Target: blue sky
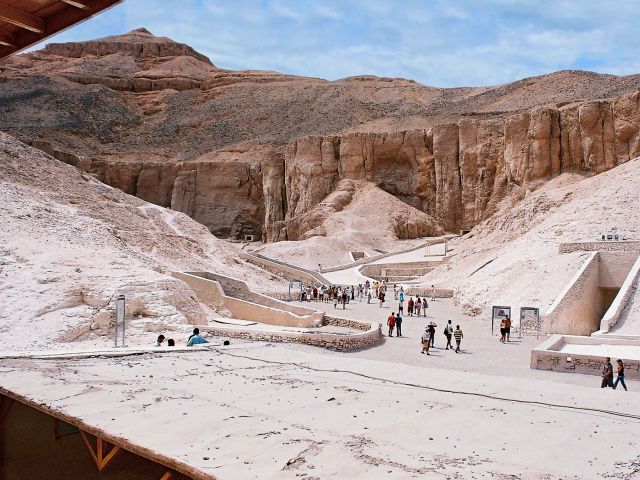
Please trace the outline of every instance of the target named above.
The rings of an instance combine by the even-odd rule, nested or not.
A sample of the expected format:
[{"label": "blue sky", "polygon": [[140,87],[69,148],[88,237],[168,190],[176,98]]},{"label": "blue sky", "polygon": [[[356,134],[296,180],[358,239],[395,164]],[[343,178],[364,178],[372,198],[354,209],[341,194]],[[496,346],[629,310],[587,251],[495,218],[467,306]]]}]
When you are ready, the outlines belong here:
[{"label": "blue sky", "polygon": [[413,79],[423,84],[444,87],[493,85],[563,69],[581,69],[621,75],[640,73],[640,43],[638,33],[640,22],[640,0],[511,1],[505,0],[323,0],[234,0],[127,0],[93,19],[47,40],[58,42],[83,40],[121,33],[143,26],[158,36],[166,36],[189,45],[208,56],[219,67],[234,69],[263,69],[330,79],[365,74]]}]

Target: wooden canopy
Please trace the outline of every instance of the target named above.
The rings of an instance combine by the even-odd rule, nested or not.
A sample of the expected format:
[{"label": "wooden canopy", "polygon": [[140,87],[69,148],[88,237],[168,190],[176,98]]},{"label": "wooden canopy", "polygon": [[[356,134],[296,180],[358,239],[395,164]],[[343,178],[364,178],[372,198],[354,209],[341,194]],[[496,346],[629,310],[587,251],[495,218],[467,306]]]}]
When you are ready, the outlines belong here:
[{"label": "wooden canopy", "polygon": [[48,37],[85,20],[122,1],[123,0],[0,0],[0,59],[7,57],[43,40]]}]

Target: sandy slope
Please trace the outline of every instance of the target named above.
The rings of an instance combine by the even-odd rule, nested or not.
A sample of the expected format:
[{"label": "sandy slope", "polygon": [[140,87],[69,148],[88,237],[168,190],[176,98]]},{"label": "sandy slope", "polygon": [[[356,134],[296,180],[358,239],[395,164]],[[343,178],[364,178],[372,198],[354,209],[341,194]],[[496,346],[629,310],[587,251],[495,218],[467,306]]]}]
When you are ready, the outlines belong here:
[{"label": "sandy slope", "polygon": [[26,146],[9,136],[0,133],[0,279],[0,346],[14,348],[50,345],[55,342],[104,336],[111,331],[114,296],[126,293],[133,330],[157,330],[181,324],[206,322],[206,316],[185,284],[172,278],[168,273],[173,270],[207,269],[244,279],[256,289],[274,289],[279,286],[265,272],[238,262],[236,247],[215,238],[202,226],[185,215],[152,205],[103,184],[76,169]]},{"label": "sandy slope", "polygon": [[320,218],[318,225],[306,234],[310,237],[301,241],[290,241],[268,244],[259,250],[261,254],[280,259],[305,268],[317,269],[319,262],[324,266],[342,265],[349,262],[348,251],[364,251],[371,255],[376,255],[383,251],[394,251],[421,244],[421,240],[398,241],[398,236],[409,238],[442,234],[434,219],[427,214],[406,204],[394,196],[386,192],[371,182],[343,180],[337,189],[320,203],[329,207],[318,206],[307,216],[311,218]]},{"label": "sandy slope", "polygon": [[455,254],[449,264],[434,270],[424,277],[424,283],[458,288],[461,301],[468,308],[482,308],[497,304],[520,306],[538,306],[545,310],[578,269],[586,254],[578,252],[560,255],[557,248],[561,242],[598,240],[601,233],[617,226],[624,239],[637,239],[640,235],[640,218],[637,214],[637,207],[640,203],[640,159],[635,159],[608,172],[589,178],[568,174],[561,175],[534,192],[525,192],[521,202],[505,202],[498,213],[472,230],[468,237],[450,242]]}]

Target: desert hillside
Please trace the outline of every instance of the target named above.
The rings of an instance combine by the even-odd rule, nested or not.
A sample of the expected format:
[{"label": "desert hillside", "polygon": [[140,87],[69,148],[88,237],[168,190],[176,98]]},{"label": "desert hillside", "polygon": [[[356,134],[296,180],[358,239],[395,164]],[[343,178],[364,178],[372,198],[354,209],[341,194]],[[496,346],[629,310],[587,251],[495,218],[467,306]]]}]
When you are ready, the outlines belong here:
[{"label": "desert hillside", "polygon": [[207,229],[183,214],[155,206],[103,184],[86,174],[16,140],[10,136],[0,133],[0,224],[0,323],[2,327],[2,347],[6,349],[35,349],[76,340],[88,340],[112,334],[114,301],[117,294],[127,294],[127,315],[136,318],[129,324],[132,331],[170,330],[180,325],[207,322],[207,316],[186,284],[170,276],[170,271],[209,270],[243,279],[257,290],[277,289],[283,283],[269,274],[238,261],[235,247],[212,236]]},{"label": "desert hillside", "polygon": [[[147,201],[188,214],[218,236],[237,238],[247,234],[262,235],[265,241],[297,240],[313,233],[299,228],[302,221],[345,180],[368,181],[433,219],[430,229],[454,232],[471,228],[495,214],[499,202],[565,173],[599,174],[640,155],[640,75],[622,77],[575,71],[564,71],[502,85],[479,88],[434,88],[403,79],[362,76],[330,81],[255,70],[225,71],[188,46],[140,29],[122,35],[85,42],[48,45],[45,49],[7,59],[0,64],[0,128],[23,141],[85,171],[101,181]],[[399,238],[412,238],[409,231],[399,233]]]},{"label": "desert hillside", "polygon": [[558,249],[560,242],[598,241],[601,233],[617,228],[623,239],[636,240],[640,235],[640,216],[632,214],[640,203],[640,157],[590,179],[576,174],[564,174],[547,183],[535,192],[524,192],[522,200],[511,199],[503,203],[493,217],[477,226],[466,236],[453,240],[450,244],[453,255],[449,263],[432,271],[422,279],[423,285],[439,284],[458,289],[457,295],[465,309],[479,312],[493,305],[511,305],[517,308],[521,306],[538,306],[543,311],[550,306],[590,253],[584,252],[560,254]]}]

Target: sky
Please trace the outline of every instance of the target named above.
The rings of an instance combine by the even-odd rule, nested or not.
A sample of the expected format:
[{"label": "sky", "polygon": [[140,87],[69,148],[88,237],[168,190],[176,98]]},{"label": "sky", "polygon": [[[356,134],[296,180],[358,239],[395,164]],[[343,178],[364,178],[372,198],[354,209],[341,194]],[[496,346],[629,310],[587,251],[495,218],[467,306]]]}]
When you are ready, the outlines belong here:
[{"label": "sky", "polygon": [[640,22],[640,0],[555,0],[316,0],[125,0],[123,3],[88,21],[50,38],[46,42],[78,41],[123,33],[143,26],[158,36],[166,36],[191,46],[209,57],[218,67],[230,69],[262,69],[332,80],[357,75],[373,75],[413,79],[425,85],[445,87],[494,85],[565,69],[577,69],[622,75],[640,73],[640,43],[638,33]]}]

